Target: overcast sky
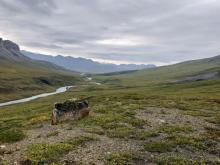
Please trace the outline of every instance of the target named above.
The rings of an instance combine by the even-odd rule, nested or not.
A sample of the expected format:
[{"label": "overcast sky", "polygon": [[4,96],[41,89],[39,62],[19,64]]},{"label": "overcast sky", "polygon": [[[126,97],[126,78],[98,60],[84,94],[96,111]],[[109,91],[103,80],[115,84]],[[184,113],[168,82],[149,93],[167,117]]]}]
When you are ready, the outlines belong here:
[{"label": "overcast sky", "polygon": [[21,48],[30,51],[55,55],[59,54],[80,57],[90,58],[105,62],[126,63],[153,63],[159,65],[168,64],[186,60],[202,58],[214,56],[220,54],[220,0],[0,0],[0,36],[4,39],[9,39],[19,44]]}]

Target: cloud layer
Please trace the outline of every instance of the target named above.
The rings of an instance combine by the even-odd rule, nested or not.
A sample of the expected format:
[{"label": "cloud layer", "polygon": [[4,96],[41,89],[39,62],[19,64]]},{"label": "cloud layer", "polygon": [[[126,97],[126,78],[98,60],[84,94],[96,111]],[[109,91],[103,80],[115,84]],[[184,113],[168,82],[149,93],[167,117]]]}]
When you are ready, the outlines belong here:
[{"label": "cloud layer", "polygon": [[154,63],[160,65],[173,63],[185,60],[209,57],[220,54],[220,21],[219,17],[220,13],[220,1],[216,0],[186,0],[182,1],[172,0],[107,0],[61,0],[0,0],[0,36],[10,39],[18,43],[24,49],[43,53],[68,55],[85,57],[107,62],[126,63]]}]

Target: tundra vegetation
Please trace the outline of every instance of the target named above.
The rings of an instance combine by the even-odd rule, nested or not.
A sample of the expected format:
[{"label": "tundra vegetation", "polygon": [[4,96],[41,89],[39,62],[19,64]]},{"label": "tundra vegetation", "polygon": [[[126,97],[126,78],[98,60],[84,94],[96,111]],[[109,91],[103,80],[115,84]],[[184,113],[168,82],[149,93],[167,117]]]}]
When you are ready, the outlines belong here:
[{"label": "tundra vegetation", "polygon": [[[2,155],[2,163],[11,163],[17,161],[23,162],[42,163],[57,165],[70,164],[101,164],[112,165],[135,164],[212,164],[219,164],[220,150],[220,79],[218,78],[200,81],[182,82],[171,82],[167,80],[171,77],[179,78],[175,75],[168,77],[160,76],[161,73],[167,71],[165,68],[151,71],[141,71],[129,74],[117,75],[94,75],[95,81],[102,82],[102,85],[96,85],[80,86],[71,89],[65,93],[47,97],[26,103],[0,108],[0,144],[6,146],[6,151]],[[64,119],[58,125],[50,126],[50,118],[54,102],[61,102],[71,98],[79,97],[81,98],[91,96],[89,100],[92,111],[88,117],[78,120]],[[200,68],[194,68],[195,73],[200,72]],[[144,77],[142,72],[150,72]],[[189,73],[182,73],[184,76]]]}]

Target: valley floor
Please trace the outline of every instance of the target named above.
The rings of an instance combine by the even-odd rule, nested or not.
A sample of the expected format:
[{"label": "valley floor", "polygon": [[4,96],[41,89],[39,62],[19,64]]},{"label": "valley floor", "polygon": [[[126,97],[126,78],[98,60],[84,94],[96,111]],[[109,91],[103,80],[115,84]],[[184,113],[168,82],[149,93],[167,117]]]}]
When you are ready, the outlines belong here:
[{"label": "valley floor", "polygon": [[[40,99],[32,102],[3,108],[0,109],[0,144],[5,146],[4,150],[0,150],[0,159],[3,164],[12,164],[16,162],[30,163],[37,164],[41,163],[57,165],[68,164],[95,164],[99,165],[148,164],[220,164],[220,98],[218,93],[219,87],[216,87],[213,93],[208,95],[205,93],[196,91],[184,93],[170,92],[161,90],[153,92],[142,87],[133,89],[115,89],[103,85],[99,86],[80,87],[58,95]],[[91,96],[90,102],[92,109],[90,116],[80,120],[63,119],[58,125],[50,126],[50,116],[54,102],[61,101],[75,97],[86,97]]]}]

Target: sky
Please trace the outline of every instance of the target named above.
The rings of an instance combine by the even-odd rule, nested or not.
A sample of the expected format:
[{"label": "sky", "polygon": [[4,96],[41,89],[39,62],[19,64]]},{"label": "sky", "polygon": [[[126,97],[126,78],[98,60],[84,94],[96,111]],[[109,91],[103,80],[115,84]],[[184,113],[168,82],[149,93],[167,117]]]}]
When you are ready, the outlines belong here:
[{"label": "sky", "polygon": [[75,57],[81,57],[94,59],[102,62],[125,63],[148,64],[165,65],[187,60],[204,58],[220,55],[220,0],[0,0],[0,37],[11,40],[19,44],[22,49],[34,52],[55,55],[69,55]]}]

